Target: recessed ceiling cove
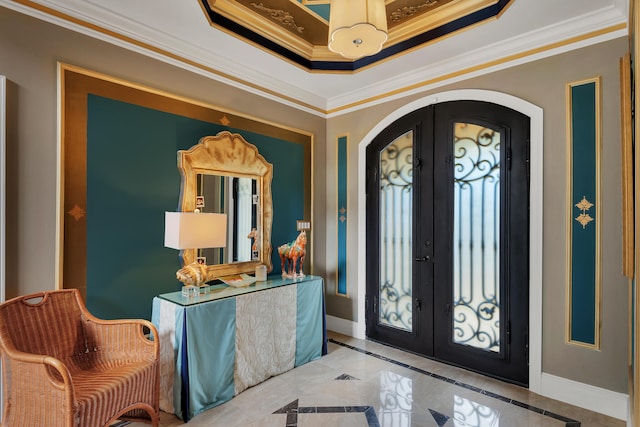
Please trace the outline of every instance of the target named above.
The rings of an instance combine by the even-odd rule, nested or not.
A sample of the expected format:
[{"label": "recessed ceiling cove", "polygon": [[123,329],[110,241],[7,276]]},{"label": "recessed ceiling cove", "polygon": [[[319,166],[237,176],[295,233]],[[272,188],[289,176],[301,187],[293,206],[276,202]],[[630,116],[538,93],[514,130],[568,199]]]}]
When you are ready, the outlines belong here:
[{"label": "recessed ceiling cove", "polygon": [[311,71],[342,72],[352,72],[430,43],[464,29],[497,17],[515,0],[385,0],[385,6],[388,30],[388,38],[381,51],[371,56],[350,60],[328,49],[330,0],[199,0],[211,25],[249,43]]}]

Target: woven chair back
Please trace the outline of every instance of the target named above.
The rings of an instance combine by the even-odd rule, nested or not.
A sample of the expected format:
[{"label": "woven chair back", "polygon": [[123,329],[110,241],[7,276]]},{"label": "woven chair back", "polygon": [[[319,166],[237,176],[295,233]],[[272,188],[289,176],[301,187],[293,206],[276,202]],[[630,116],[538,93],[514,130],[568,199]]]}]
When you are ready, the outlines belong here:
[{"label": "woven chair back", "polygon": [[72,356],[84,353],[87,349],[86,336],[82,323],[82,312],[73,289],[45,292],[25,297],[18,297],[6,302],[0,306],[0,343],[4,346],[11,346],[17,350],[28,353],[52,356],[60,360],[66,360]]}]

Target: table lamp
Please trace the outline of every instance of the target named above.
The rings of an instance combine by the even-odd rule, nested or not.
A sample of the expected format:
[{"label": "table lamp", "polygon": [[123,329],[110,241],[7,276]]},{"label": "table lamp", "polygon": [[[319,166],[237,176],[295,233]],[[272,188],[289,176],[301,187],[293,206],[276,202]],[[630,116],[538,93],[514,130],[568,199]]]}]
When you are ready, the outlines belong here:
[{"label": "table lamp", "polygon": [[[226,246],[227,228],[227,214],[192,212],[165,212],[165,247],[181,250],[189,249],[218,248]],[[198,262],[198,256],[195,261],[176,272],[176,278],[183,283],[187,290],[183,289],[183,294],[191,295],[190,290],[194,294],[199,291],[199,287],[205,284],[207,280],[207,266]]]}]

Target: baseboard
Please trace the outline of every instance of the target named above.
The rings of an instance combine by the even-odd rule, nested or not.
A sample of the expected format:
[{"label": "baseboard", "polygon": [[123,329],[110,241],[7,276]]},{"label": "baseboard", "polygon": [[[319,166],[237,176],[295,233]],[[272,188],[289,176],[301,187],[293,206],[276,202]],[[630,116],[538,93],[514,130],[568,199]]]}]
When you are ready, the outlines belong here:
[{"label": "baseboard", "polygon": [[327,325],[327,329],[334,331],[341,334],[360,339],[366,339],[364,331],[360,331],[358,323],[348,320],[328,315],[326,317]]},{"label": "baseboard", "polygon": [[545,373],[541,374],[541,395],[603,414],[615,418],[626,421],[628,418],[629,411],[628,407],[629,401],[628,395],[593,386]]}]

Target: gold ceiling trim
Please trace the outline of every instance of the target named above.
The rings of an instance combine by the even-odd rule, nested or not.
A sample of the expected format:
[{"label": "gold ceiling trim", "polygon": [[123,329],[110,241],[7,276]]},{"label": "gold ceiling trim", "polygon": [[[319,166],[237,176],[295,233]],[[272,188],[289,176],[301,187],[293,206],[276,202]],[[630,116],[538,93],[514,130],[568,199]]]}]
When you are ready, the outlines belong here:
[{"label": "gold ceiling trim", "polygon": [[[497,4],[499,0],[476,0],[454,1],[448,0],[445,4],[441,0],[440,5],[431,8],[429,13],[423,13],[398,22],[389,28],[389,38],[384,47],[392,46],[439,27],[464,17],[483,9]],[[485,23],[492,19],[489,18],[473,24],[473,26]],[[503,10],[511,6],[510,2]],[[461,29],[454,32],[457,33]]]},{"label": "gold ceiling trim", "polygon": [[[287,14],[297,23],[296,25],[305,28],[302,34],[289,28],[289,26],[271,16],[265,9],[285,11],[284,7],[277,7],[272,0],[268,7],[266,1],[258,3],[263,5],[262,10],[249,5],[256,2],[245,0],[247,7],[238,1],[224,0],[207,0],[209,7],[221,16],[242,26],[267,39],[272,41],[288,50],[306,58],[311,58],[314,52],[314,46],[321,43],[326,45],[327,41],[326,37],[318,36],[318,32],[324,29],[328,35],[328,22],[317,15],[308,13],[307,9],[296,1],[283,0],[288,5]],[[221,25],[214,24],[204,7],[203,12],[211,26],[217,29],[223,29]],[[231,31],[224,31],[237,39],[247,42],[247,39]],[[338,54],[332,53],[336,59],[341,58]],[[303,25],[303,19],[307,19]],[[314,44],[309,39],[314,40]]]},{"label": "gold ceiling trim", "polygon": [[[130,44],[178,61],[245,86],[306,109],[327,115],[350,109],[386,98],[441,82],[505,63],[576,43],[610,33],[626,29],[626,23],[619,24],[529,50],[485,63],[446,74],[441,76],[393,90],[352,103],[328,110],[307,103],[283,94],[249,82],[167,51],[139,41],[85,21],[73,17],[29,0],[11,0],[14,2],[46,14],[50,15]],[[294,62],[288,61],[293,65],[301,66]]]},{"label": "gold ceiling trim", "polygon": [[627,27],[626,23],[622,23],[581,35],[573,37],[519,53],[511,55],[474,66],[445,74],[440,76],[374,96],[326,111],[327,115],[350,109],[414,90],[455,78],[524,58],[566,46],[610,33],[626,29]]},{"label": "gold ceiling trim", "polygon": [[420,5],[414,6],[410,5],[399,8],[391,12],[388,17],[391,24],[396,23],[409,18],[420,13],[425,9],[429,8],[438,4],[440,0],[427,0],[426,2]]},{"label": "gold ceiling trim", "polygon": [[280,9],[273,9],[266,7],[262,2],[258,3],[252,2],[249,4],[256,9],[265,12],[275,20],[279,22],[282,25],[290,28],[294,30],[298,33],[303,34],[304,32],[304,27],[296,25],[295,18],[291,14],[284,10]]},{"label": "gold ceiling trim", "polygon": [[14,2],[41,12],[111,37],[155,53],[178,61],[185,64],[253,89],[310,110],[326,114],[326,110],[285,95],[281,93],[247,81],[226,73],[220,71],[184,57],[139,41],[88,22],[76,18],[45,6],[35,3],[30,0],[12,0]]},{"label": "gold ceiling trim", "polygon": [[[329,22],[303,5],[312,3],[287,0],[205,0],[212,11],[233,22],[310,61],[337,62],[353,62],[327,49]],[[382,49],[390,47],[486,8],[497,4],[500,0],[418,0],[387,0],[387,19],[389,23],[388,40]],[[257,44],[213,22],[203,6],[203,12],[211,25],[245,42],[255,45]],[[489,18],[472,25],[488,22]],[[511,5],[511,1],[501,10],[503,11]],[[327,4],[327,0],[313,4]]]}]

